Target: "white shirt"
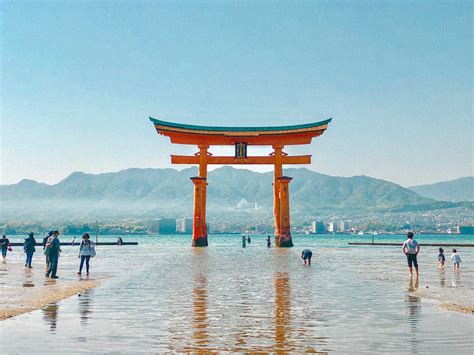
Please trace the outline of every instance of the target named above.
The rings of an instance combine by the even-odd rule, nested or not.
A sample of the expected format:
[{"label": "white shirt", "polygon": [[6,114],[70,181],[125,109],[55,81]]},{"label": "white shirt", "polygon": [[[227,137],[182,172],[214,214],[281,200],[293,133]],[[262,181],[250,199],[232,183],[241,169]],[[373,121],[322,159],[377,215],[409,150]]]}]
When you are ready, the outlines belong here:
[{"label": "white shirt", "polygon": [[417,253],[418,243],[416,240],[412,239],[407,239],[403,244],[403,250],[408,254],[415,254]]},{"label": "white shirt", "polygon": [[451,260],[455,263],[457,263],[461,262],[460,256],[456,253],[453,253],[451,256]]}]

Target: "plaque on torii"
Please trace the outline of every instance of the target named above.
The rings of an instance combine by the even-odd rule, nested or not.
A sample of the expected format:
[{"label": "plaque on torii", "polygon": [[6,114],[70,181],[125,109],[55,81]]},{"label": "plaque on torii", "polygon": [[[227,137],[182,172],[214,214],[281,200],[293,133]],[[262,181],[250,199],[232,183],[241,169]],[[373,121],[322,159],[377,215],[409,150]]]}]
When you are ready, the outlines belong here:
[{"label": "plaque on torii", "polygon": [[[207,180],[207,166],[214,164],[220,165],[253,164],[261,165],[265,164],[274,166],[274,179],[273,183],[274,197],[274,206],[275,244],[279,247],[289,247],[293,246],[291,234],[289,195],[289,183],[292,178],[283,175],[283,165],[290,164],[311,164],[311,155],[290,156],[283,151],[285,146],[310,144],[313,138],[319,136],[326,130],[331,119],[318,122],[298,125],[263,127],[223,127],[190,125],[164,121],[149,117],[150,121],[154,124],[156,131],[160,134],[170,138],[171,143],[193,145],[197,146],[198,152],[191,156],[171,155],[171,164],[178,164],[199,165],[199,175],[191,178],[194,185],[194,206],[192,246],[207,246],[206,200]],[[235,146],[235,156],[215,156],[208,151],[210,146],[224,146]],[[248,145],[259,146],[269,146],[273,147],[273,152],[267,156],[248,156],[247,149]]]}]

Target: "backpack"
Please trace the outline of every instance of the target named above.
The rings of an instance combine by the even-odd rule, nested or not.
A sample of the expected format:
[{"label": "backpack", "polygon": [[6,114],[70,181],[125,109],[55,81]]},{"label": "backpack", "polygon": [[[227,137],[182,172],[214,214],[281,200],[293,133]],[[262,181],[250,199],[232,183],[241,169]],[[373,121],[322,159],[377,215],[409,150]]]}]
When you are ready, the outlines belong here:
[{"label": "backpack", "polygon": [[49,256],[52,245],[52,237],[49,237],[46,243],[46,245],[44,249],[44,255]]},{"label": "backpack", "polygon": [[31,242],[29,238],[25,239],[23,247],[25,254],[28,251],[30,246]]}]

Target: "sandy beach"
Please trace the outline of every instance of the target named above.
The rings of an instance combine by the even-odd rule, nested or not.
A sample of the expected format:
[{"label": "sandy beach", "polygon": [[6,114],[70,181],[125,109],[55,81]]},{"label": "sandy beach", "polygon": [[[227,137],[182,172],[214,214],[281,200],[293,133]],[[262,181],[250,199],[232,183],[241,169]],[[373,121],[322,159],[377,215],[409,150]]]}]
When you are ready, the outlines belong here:
[{"label": "sandy beach", "polygon": [[[40,262],[37,262],[32,269],[25,268],[23,262],[17,258],[11,258],[5,263],[0,263],[0,293],[2,301],[2,305],[0,309],[0,320],[4,320],[18,315],[40,309],[47,305],[81,293],[98,285],[100,281],[95,277],[77,277],[70,268],[59,270],[60,279],[51,279],[45,277],[44,268]],[[61,277],[61,271],[63,271],[64,277]]]}]

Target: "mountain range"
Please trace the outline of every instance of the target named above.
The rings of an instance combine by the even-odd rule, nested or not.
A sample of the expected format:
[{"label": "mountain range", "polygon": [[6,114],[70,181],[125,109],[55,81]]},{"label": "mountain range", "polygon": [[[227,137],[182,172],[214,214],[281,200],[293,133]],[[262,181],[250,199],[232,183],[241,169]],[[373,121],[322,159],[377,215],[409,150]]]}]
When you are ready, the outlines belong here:
[{"label": "mountain range", "polygon": [[474,201],[474,176],[465,177],[454,180],[425,185],[421,185],[409,187],[409,189],[422,196],[437,200],[456,202],[463,201]]},{"label": "mountain range", "polygon": [[[118,172],[98,174],[73,173],[57,184],[49,185],[25,179],[14,185],[0,185],[0,195],[2,202],[0,209],[0,220],[40,220],[65,219],[74,220],[89,219],[187,217],[192,216],[193,186],[189,178],[197,175],[197,168],[193,167],[179,171],[174,169],[129,169]],[[467,203],[438,201],[433,198],[422,196],[415,192],[417,187],[408,189],[394,183],[365,176],[338,177],[321,174],[304,168],[297,169],[285,169],[285,175],[293,177],[290,187],[292,218],[308,218],[329,213],[347,214],[397,211],[416,211],[465,206]],[[251,216],[259,218],[271,216],[273,199],[272,187],[273,173],[262,173],[225,166],[209,173],[208,182],[208,214],[210,218]],[[471,203],[466,206],[473,207]]]}]

